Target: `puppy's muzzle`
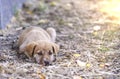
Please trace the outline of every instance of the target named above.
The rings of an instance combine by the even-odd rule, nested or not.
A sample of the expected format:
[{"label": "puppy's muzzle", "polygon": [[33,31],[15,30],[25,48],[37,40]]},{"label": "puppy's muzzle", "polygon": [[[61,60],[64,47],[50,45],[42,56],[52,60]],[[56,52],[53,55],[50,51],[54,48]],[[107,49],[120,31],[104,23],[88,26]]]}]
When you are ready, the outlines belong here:
[{"label": "puppy's muzzle", "polygon": [[[52,65],[49,61],[44,61],[44,65],[47,66]],[[56,57],[53,61],[54,63],[56,61]]]},{"label": "puppy's muzzle", "polygon": [[44,65],[46,66],[51,65],[49,61],[44,61]]}]

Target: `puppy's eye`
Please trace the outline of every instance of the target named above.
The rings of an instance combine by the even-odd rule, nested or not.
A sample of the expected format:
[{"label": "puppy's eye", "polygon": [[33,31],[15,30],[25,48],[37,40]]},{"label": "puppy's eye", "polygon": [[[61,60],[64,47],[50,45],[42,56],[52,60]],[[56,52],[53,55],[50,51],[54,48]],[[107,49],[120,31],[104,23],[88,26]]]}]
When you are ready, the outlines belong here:
[{"label": "puppy's eye", "polygon": [[39,52],[38,55],[43,55],[43,53],[41,52]]},{"label": "puppy's eye", "polygon": [[52,55],[52,53],[53,52],[49,51],[49,55]]}]

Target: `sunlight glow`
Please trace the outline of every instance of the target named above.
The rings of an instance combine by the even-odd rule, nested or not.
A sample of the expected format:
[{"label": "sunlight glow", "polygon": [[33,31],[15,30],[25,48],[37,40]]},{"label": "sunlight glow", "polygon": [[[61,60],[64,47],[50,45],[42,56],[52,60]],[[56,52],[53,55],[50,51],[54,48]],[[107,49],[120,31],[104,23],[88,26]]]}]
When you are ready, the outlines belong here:
[{"label": "sunlight glow", "polygon": [[100,11],[105,13],[109,16],[113,17],[113,20],[115,18],[120,20],[120,0],[105,0],[101,2],[102,4],[102,9],[101,7]]}]

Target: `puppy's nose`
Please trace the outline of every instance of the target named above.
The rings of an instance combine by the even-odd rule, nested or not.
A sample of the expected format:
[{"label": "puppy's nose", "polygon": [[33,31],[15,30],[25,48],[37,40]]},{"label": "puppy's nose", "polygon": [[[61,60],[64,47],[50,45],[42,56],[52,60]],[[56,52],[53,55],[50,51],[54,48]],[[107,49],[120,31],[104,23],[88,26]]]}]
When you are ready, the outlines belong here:
[{"label": "puppy's nose", "polygon": [[51,64],[47,61],[44,61],[45,66],[47,66]]},{"label": "puppy's nose", "polygon": [[53,61],[54,63],[56,60],[56,56]]}]

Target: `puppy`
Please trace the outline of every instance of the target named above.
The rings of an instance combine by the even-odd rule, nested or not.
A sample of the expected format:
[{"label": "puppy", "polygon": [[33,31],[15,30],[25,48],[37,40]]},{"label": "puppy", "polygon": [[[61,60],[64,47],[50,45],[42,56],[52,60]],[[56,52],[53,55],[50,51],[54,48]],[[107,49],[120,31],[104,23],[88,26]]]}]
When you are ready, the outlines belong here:
[{"label": "puppy", "polygon": [[57,55],[57,53],[59,50],[59,44],[58,46],[55,42],[56,36],[56,32],[54,28],[48,28],[46,31],[39,27],[30,27],[26,29],[25,29],[21,34],[18,41],[19,49],[19,53],[25,53],[26,56],[31,59],[32,58],[34,58],[36,61],[38,63],[47,66],[45,65],[50,65],[54,60],[55,62],[55,55]]}]

